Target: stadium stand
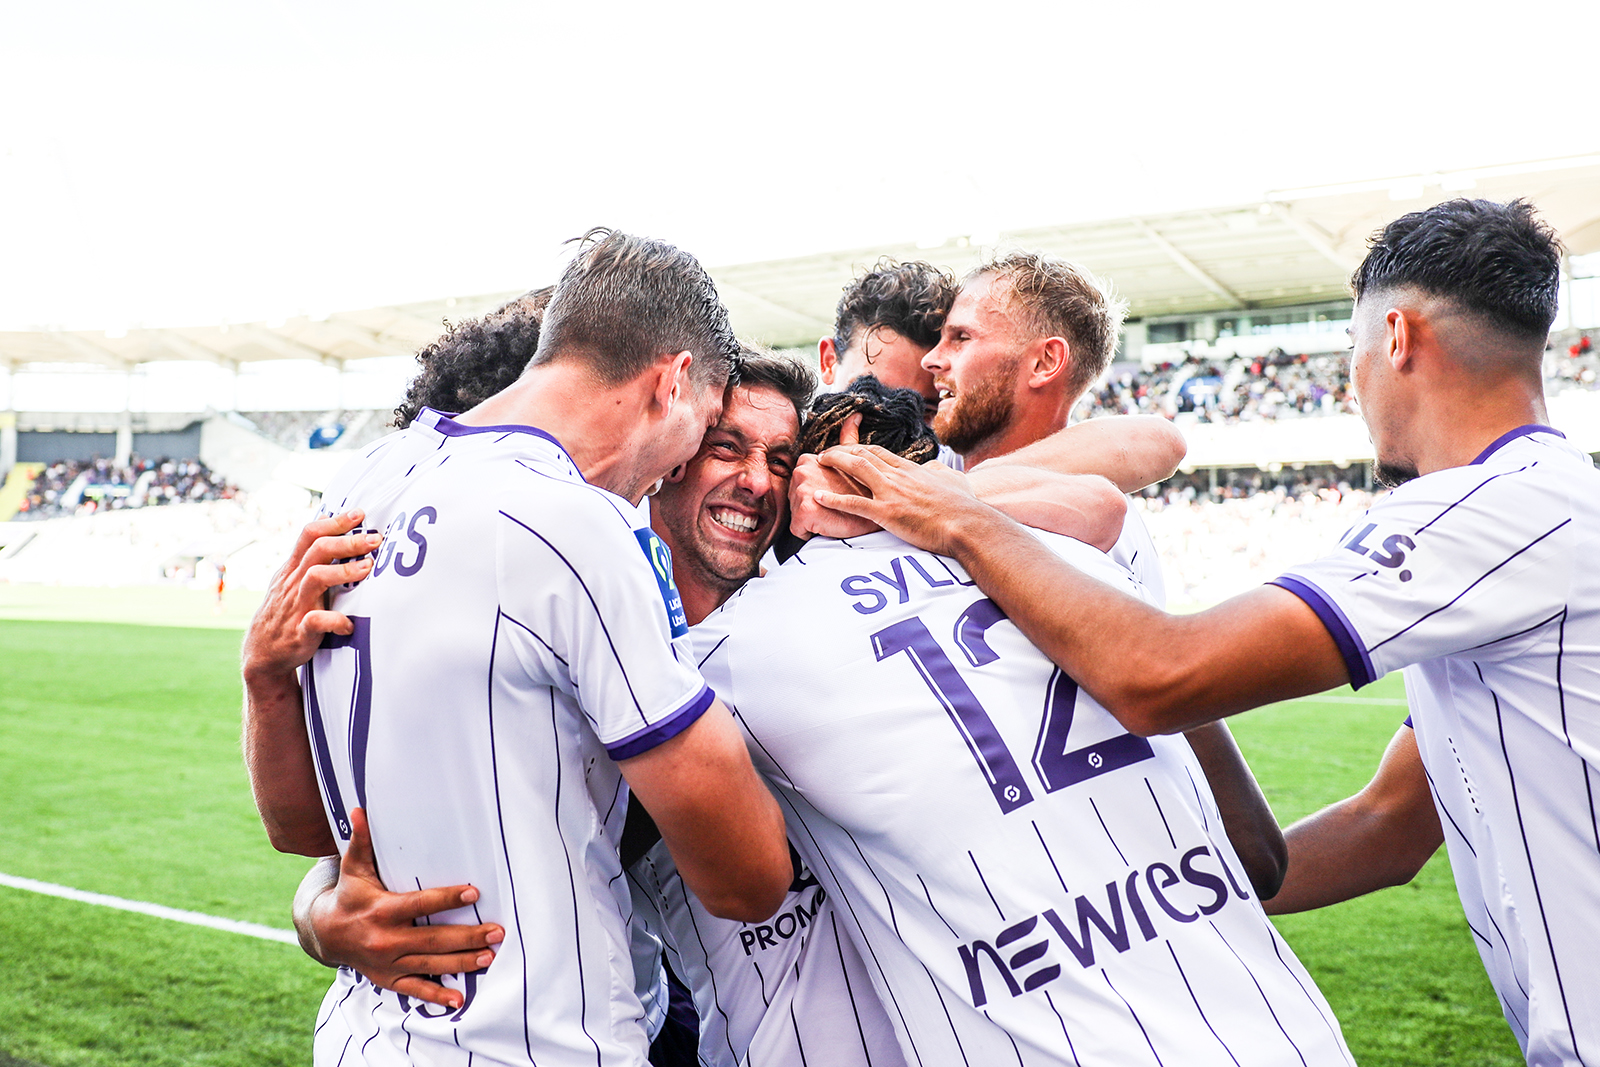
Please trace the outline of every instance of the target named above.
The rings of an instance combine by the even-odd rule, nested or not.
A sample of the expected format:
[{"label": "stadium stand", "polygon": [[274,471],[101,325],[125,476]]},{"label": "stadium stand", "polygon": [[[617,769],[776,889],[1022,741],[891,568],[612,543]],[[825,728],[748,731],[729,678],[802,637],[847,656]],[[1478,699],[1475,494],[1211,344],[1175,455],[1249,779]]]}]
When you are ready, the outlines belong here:
[{"label": "stadium stand", "polygon": [[1327,354],[1290,354],[1277,347],[1263,357],[1236,357],[1220,362],[1201,355],[1190,355],[1178,363],[1167,361],[1150,370],[1128,368],[1111,374],[1104,384],[1087,394],[1077,415],[1091,417],[1115,414],[1161,414],[1170,417],[1191,411],[1203,422],[1230,422],[1337,413],[1354,414],[1356,409],[1344,358]]},{"label": "stadium stand", "polygon": [[71,514],[227,499],[235,495],[237,490],[197,460],[146,459],[135,457],[129,465],[121,466],[103,458],[88,461],[70,460],[48,465],[36,475],[16,509],[15,519],[29,521]]},{"label": "stadium stand", "polygon": [[[1600,452],[1600,352],[1592,335],[1600,307],[1600,157],[1587,156],[1265,194],[1261,202],[1023,230],[990,237],[952,236],[941,245],[893,245],[719,268],[712,272],[740,333],[813,359],[843,284],[881,254],[934,261],[960,274],[1002,243],[1066,256],[1108,276],[1132,307],[1118,362],[1076,413],[1082,419],[1132,411],[1164,415],[1184,431],[1191,449],[1179,474],[1140,499],[1181,601],[1210,601],[1317,553],[1371,497],[1371,443],[1355,408],[1343,352],[1350,307],[1345,281],[1372,230],[1400,213],[1472,188],[1474,197],[1531,196],[1568,243],[1566,323],[1552,338],[1545,369],[1551,421],[1590,452]],[[11,474],[0,488],[0,581],[119,584],[194,573],[207,557],[227,558],[229,586],[263,587],[281,550],[252,567],[251,554],[297,527],[314,496],[349,455],[389,431],[393,411],[369,394],[341,387],[327,409],[310,410],[311,395],[294,398],[304,409],[172,413],[136,409],[89,412],[16,410],[19,377],[94,364],[126,381],[140,364],[189,362],[238,369],[266,361],[299,361],[312,375],[383,357],[410,374],[410,355],[438,335],[442,321],[477,317],[518,294],[499,293],[250,324],[92,331],[51,328],[0,334],[0,475]],[[173,457],[171,472],[134,460],[140,455]]]},{"label": "stadium stand", "polygon": [[329,412],[313,411],[248,411],[238,413],[263,436],[289,450],[331,448],[350,449],[362,447],[393,431],[390,422],[393,413],[388,410],[338,410]]}]

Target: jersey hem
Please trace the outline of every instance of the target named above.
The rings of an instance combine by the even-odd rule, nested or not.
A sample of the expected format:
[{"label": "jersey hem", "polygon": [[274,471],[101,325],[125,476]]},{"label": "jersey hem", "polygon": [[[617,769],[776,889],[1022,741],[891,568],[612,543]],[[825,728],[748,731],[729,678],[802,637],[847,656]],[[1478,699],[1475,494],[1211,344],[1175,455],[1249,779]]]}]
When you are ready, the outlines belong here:
[{"label": "jersey hem", "polygon": [[710,707],[716,696],[708,686],[703,686],[698,694],[678,709],[663,719],[644,729],[606,746],[607,753],[614,760],[620,761],[643,753],[669,740],[689,727]]},{"label": "jersey hem", "polygon": [[1347,617],[1330,598],[1310,582],[1286,574],[1267,583],[1284,589],[1297,596],[1313,610],[1333,638],[1347,668],[1352,688],[1359,689],[1375,680],[1376,675],[1366,649]]}]

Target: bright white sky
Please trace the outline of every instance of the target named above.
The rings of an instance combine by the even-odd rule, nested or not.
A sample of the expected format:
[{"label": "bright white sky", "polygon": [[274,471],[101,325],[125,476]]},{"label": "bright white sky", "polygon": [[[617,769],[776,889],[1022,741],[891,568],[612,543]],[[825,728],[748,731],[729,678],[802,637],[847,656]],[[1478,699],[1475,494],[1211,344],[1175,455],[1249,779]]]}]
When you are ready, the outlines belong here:
[{"label": "bright white sky", "polygon": [[451,3],[271,0],[254,3],[108,2],[8,4],[0,16],[0,329],[219,323],[530,287],[552,279],[561,241],[599,223],[673,239],[711,265],[1152,210],[1249,201],[1269,189],[1593,152],[1600,140],[1588,43],[1600,38],[1600,3],[1530,0],[1497,9],[1390,0],[1311,6],[1273,2],[873,4],[864,0],[778,5]]}]

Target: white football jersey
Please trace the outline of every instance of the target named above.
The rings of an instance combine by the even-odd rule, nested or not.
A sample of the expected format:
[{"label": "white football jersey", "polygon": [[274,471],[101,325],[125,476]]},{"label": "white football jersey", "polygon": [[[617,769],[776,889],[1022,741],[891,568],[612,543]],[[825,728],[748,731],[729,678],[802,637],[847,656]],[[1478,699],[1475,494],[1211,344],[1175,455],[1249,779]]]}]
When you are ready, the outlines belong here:
[{"label": "white football jersey", "polygon": [[801,1067],[821,1063],[832,1067],[903,1067],[897,1039],[856,947],[844,933],[826,890],[803,864],[778,913],[762,923],[744,923],[711,916],[684,885],[665,845],[659,842],[627,871],[635,902],[635,920],[662,938],[674,970],[692,990],[700,1020],[699,1062],[706,1067]]},{"label": "white football jersey", "polygon": [[[831,897],[846,934],[855,939],[911,1065],[1048,1064],[1322,1065],[1351,1063],[1329,1006],[1255,901],[1191,748],[1182,737],[1137,738],[1127,732],[1023,637],[959,566],[881,532],[845,541],[815,539],[776,571],[746,587],[690,634],[705,674],[748,731],[753,757],[778,790],[793,842]],[[1132,592],[1138,583],[1101,553],[1069,539],[1045,535],[1046,542],[1080,568]]]},{"label": "white football jersey", "polygon": [[[1113,561],[1130,571],[1142,587],[1139,594],[1155,606],[1166,607],[1166,587],[1158,550],[1142,519],[1141,513],[1129,503],[1121,534],[1108,553]],[[937,459],[954,470],[965,471],[964,457],[942,444]]]},{"label": "white football jersey", "polygon": [[1413,724],[1439,812],[1465,914],[1510,1026],[1532,1064],[1600,1063],[1600,985],[1593,974],[1600,948],[1600,860],[1600,576],[1600,471],[1555,430],[1530,425],[1501,437],[1470,465],[1434,472],[1407,483],[1378,501],[1327,557],[1292,569],[1273,583],[1294,592],[1315,610],[1340,648],[1355,687],[1404,666]]},{"label": "white football jersey", "polygon": [[303,677],[308,727],[331,824],[343,849],[352,806],[368,810],[380,875],[392,890],[472,882],[482,895],[473,907],[441,915],[437,922],[500,922],[507,935],[489,969],[442,979],[467,997],[463,1009],[450,1011],[377,989],[350,971],[341,971],[319,1017],[315,1048],[317,1064],[638,1065],[647,1052],[625,918],[632,909],[617,850],[628,794],[615,761],[646,751],[688,727],[714,699],[691,662],[680,662],[670,642],[685,627],[665,548],[648,528],[643,511],[585,481],[557,441],[531,428],[465,426],[426,410],[411,427],[378,443],[337,478],[323,499],[329,513],[360,505],[370,526],[387,534],[370,577],[339,595],[334,605],[356,623],[352,637],[327,639]]}]

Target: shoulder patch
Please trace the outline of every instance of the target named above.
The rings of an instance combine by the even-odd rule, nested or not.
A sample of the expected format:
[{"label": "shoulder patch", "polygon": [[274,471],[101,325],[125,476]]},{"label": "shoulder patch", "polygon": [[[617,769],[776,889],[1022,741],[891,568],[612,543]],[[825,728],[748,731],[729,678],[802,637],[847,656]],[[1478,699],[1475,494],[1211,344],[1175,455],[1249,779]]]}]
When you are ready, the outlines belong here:
[{"label": "shoulder patch", "polygon": [[673,577],[672,561],[669,549],[651,529],[635,529],[635,535],[656,577],[666,611],[672,638],[680,637],[688,632],[685,611]]}]

